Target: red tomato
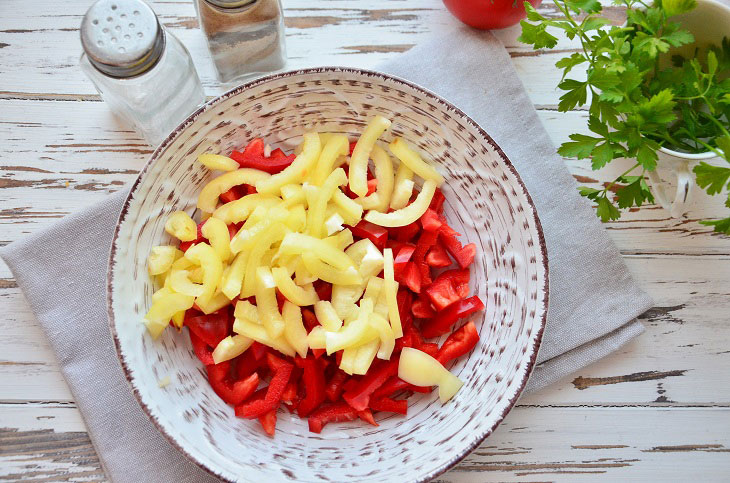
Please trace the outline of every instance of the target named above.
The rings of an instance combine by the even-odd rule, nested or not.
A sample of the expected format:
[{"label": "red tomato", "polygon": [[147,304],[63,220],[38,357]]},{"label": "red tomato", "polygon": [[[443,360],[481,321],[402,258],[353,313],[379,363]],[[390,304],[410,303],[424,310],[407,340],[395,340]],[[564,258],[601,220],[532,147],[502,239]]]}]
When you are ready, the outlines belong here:
[{"label": "red tomato", "polygon": [[[521,19],[525,18],[526,14],[522,0],[443,0],[445,5],[450,12],[464,23],[475,28],[482,29],[502,29],[517,24]],[[536,7],[541,3],[541,0],[528,0],[530,4]]]}]

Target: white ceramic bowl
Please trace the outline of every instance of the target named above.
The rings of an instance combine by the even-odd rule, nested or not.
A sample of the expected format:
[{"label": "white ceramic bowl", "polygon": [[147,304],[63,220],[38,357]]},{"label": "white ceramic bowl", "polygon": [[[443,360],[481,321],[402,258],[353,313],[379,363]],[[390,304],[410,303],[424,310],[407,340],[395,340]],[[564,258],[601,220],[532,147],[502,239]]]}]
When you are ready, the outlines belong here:
[{"label": "white ceramic bowl", "polygon": [[[535,208],[514,167],[490,137],[465,114],[441,98],[413,84],[381,73],[339,68],[321,68],[272,75],[237,88],[208,103],[179,126],[154,153],[135,182],[122,211],[111,250],[108,279],[109,320],[122,366],[141,406],[169,441],[201,467],[224,480],[264,482],[292,479],[300,481],[424,481],[450,469],[488,436],[514,405],[534,364],[546,318],[548,298],[548,275],[545,245]],[[399,134],[430,156],[445,175],[445,213],[451,225],[479,248],[472,269],[472,288],[486,304],[486,310],[475,319],[482,339],[474,350],[451,368],[466,384],[446,406],[439,403],[436,393],[411,397],[407,416],[381,415],[375,428],[358,422],[328,425],[321,434],[308,433],[307,422],[280,411],[275,439],[266,436],[257,422],[235,418],[233,409],[222,402],[209,387],[202,366],[194,356],[187,335],[168,330],[157,342],[149,337],[141,321],[150,303],[152,288],[146,272],[146,258],[152,246],[172,242],[162,229],[166,218],[174,209],[194,213],[197,194],[210,175],[195,159],[199,153],[209,151],[227,154],[257,135],[290,151],[306,130],[341,132],[356,137],[375,113],[394,120],[385,140]],[[172,383],[161,389],[157,381],[169,376]]]}]

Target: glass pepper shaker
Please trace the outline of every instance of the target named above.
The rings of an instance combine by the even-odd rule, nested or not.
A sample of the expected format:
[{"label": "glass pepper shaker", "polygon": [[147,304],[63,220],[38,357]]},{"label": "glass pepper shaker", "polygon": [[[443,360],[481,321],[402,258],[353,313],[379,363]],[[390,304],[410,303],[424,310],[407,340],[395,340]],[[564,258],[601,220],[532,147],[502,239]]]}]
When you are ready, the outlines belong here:
[{"label": "glass pepper shaker", "polygon": [[186,117],[205,101],[203,89],[188,52],[176,37],[162,27],[150,6],[141,0],[99,0],[89,8],[82,21],[80,33],[84,52],[80,61],[81,67],[111,110],[125,119],[152,145],[156,146]]},{"label": "glass pepper shaker", "polygon": [[280,0],[194,0],[201,27],[206,36],[208,46],[215,64],[220,82],[227,83],[239,78],[249,75],[268,72],[283,68],[285,64],[285,37],[283,11]]}]

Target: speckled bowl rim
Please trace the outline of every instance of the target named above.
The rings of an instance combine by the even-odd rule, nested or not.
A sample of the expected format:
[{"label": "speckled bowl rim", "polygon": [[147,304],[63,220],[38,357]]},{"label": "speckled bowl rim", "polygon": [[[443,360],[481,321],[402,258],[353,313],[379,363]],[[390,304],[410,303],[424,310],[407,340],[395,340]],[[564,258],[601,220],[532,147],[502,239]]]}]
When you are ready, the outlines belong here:
[{"label": "speckled bowl rim", "polygon": [[514,406],[522,393],[534,368],[547,319],[549,295],[549,279],[548,256],[543,230],[535,205],[525,185],[513,164],[500,147],[483,128],[459,108],[428,89],[402,78],[377,71],[346,67],[327,66],[286,71],[265,76],[238,86],[207,102],[191,114],[173,130],[155,150],[143,167],[128,193],[120,213],[111,243],[107,275],[107,307],[110,330],[113,337],[116,353],[122,367],[125,377],[142,409],[166,440],[174,447],[202,469],[211,475],[224,481],[233,482],[189,453],[176,439],[165,430],[142,398],[132,379],[131,371],[122,353],[112,306],[113,262],[116,255],[116,245],[121,225],[125,218],[134,194],[146,172],[178,135],[194,122],[196,118],[219,103],[248,89],[275,80],[307,74],[323,74],[327,73],[350,74],[373,77],[402,84],[419,92],[455,113],[478,131],[481,136],[491,145],[514,176],[522,190],[532,211],[533,219],[538,236],[544,271],[543,312],[539,328],[534,338],[532,350],[524,375],[515,394],[510,398],[508,404],[489,429],[478,435],[466,446],[462,452],[448,459],[437,469],[415,481],[419,483],[429,481],[444,473],[456,465],[490,436]]}]

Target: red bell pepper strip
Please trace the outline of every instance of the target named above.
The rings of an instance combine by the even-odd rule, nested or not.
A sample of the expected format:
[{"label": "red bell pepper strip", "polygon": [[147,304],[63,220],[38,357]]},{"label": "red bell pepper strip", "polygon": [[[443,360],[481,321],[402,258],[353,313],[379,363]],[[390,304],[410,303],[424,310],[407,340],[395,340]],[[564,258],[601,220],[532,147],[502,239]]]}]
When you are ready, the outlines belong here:
[{"label": "red bell pepper strip", "polygon": [[280,313],[281,313],[284,304],[287,300],[285,296],[277,289],[275,291],[277,302],[278,309]]},{"label": "red bell pepper strip", "polygon": [[430,204],[430,208],[439,214],[441,214],[443,209],[443,205],[445,200],[445,198],[442,192],[439,188],[436,188],[435,192]]},{"label": "red bell pepper strip", "polygon": [[355,409],[361,411],[368,407],[370,398],[373,392],[385,383],[391,377],[397,374],[398,368],[398,359],[394,359],[389,361],[379,361],[378,366],[372,366],[368,371],[358,382],[356,386],[344,393],[343,399]]},{"label": "red bell pepper strip", "polygon": [[421,274],[415,262],[411,261],[406,263],[403,268],[394,272],[394,277],[396,281],[406,286],[412,291],[419,294],[421,290],[422,280]]},{"label": "red bell pepper strip", "polygon": [[440,219],[438,214],[435,210],[428,208],[420,218],[420,223],[424,230],[429,231],[438,231],[444,223]]},{"label": "red bell pepper strip", "polygon": [[432,389],[429,387],[424,387],[412,385],[395,376],[389,379],[388,381],[375,391],[371,397],[371,399],[377,399],[383,397],[389,397],[398,392],[403,391],[409,391],[423,393],[429,393]]},{"label": "red bell pepper strip", "polygon": [[307,308],[302,308],[302,315],[303,323],[308,334],[315,327],[320,325],[320,324],[314,313],[311,309]]},{"label": "red bell pepper strip", "polygon": [[341,402],[330,405],[321,407],[311,414],[308,419],[309,430],[314,433],[320,433],[324,426],[333,422],[343,422],[355,420],[358,416],[358,412],[354,409],[344,402]]},{"label": "red bell pepper strip", "polygon": [[194,353],[202,363],[206,366],[214,364],[214,361],[212,357],[212,350],[203,340],[198,337],[191,331],[189,331],[189,334]]},{"label": "red bell pepper strip", "polygon": [[425,259],[426,263],[431,267],[440,268],[447,267],[451,265],[452,261],[448,254],[446,250],[440,242],[437,242],[428,252]]},{"label": "red bell pepper strip", "polygon": [[373,399],[370,404],[370,408],[374,411],[380,411],[391,412],[406,415],[408,406],[407,400],[396,400],[386,397],[382,397],[377,399]]},{"label": "red bell pepper strip", "polygon": [[269,353],[267,356],[267,362],[274,372],[274,374],[267,388],[266,395],[263,400],[256,400],[235,406],[235,412],[236,416],[249,419],[255,419],[276,408],[279,404],[293,370],[293,364],[287,362]]},{"label": "red bell pepper strip", "polygon": [[426,262],[425,259],[427,253],[436,242],[438,238],[438,232],[427,231],[423,230],[417,242],[413,257],[413,262],[417,264],[419,270],[421,275],[421,282],[424,287],[431,283],[430,268]]},{"label": "red bell pepper strip", "polygon": [[403,289],[399,289],[396,297],[402,328],[405,334],[413,327],[412,305],[413,299],[413,294],[407,290]]},{"label": "red bell pepper strip", "polygon": [[255,356],[256,360],[260,360],[267,355],[269,351],[268,347],[258,342],[254,341],[250,347],[247,352],[251,352]]},{"label": "red bell pepper strip", "polygon": [[451,334],[443,344],[435,358],[443,365],[471,351],[476,345],[479,340],[479,336],[475,324],[470,321],[459,329]]},{"label": "red bell pepper strip", "polygon": [[263,361],[257,360],[252,350],[250,348],[238,357],[234,359],[236,365],[235,369],[236,375],[236,379],[243,379],[258,371],[262,366]]},{"label": "red bell pepper strip", "polygon": [[447,232],[442,228],[439,233],[439,238],[448,252],[456,261],[462,269],[467,267],[472,263],[476,253],[476,246],[472,243],[465,246],[462,246],[458,239],[454,235]]},{"label": "red bell pepper strip", "polygon": [[439,350],[439,348],[437,344],[433,343],[422,343],[418,349],[423,352],[435,358]]},{"label": "red bell pepper strip", "polygon": [[259,421],[262,426],[264,430],[268,435],[273,437],[275,433],[275,429],[277,420],[277,411],[278,410],[274,409],[259,417]]},{"label": "red bell pepper strip", "polygon": [[436,315],[436,311],[432,308],[430,300],[428,298],[424,298],[422,294],[419,298],[414,301],[412,307],[412,312],[414,317],[422,319],[427,319],[432,317]]},{"label": "red bell pepper strip", "polygon": [[422,333],[425,338],[432,338],[447,333],[456,322],[478,311],[484,309],[484,305],[477,295],[465,299],[456,301],[437,313],[428,323],[422,325]]},{"label": "red bell pepper strip", "polygon": [[240,224],[230,224],[228,225],[229,237],[232,239],[237,234],[240,229],[242,225],[242,223],[238,223]]},{"label": "red bell pepper strip", "polygon": [[349,155],[351,156],[357,143],[357,141],[351,141],[349,144]]},{"label": "red bell pepper strip", "polygon": [[216,347],[220,341],[229,335],[229,312],[226,307],[216,312],[206,315],[188,315],[195,313],[187,310],[183,323],[193,333],[211,347]]},{"label": "red bell pepper strip", "polygon": [[408,243],[403,243],[399,249],[399,250],[392,252],[396,254],[394,258],[394,270],[398,271],[403,270],[405,266],[411,259],[416,248],[416,246],[412,244]]},{"label": "red bell pepper strip", "polygon": [[319,279],[313,283],[316,292],[320,300],[324,300],[329,301],[331,300],[332,290],[332,284]]},{"label": "red bell pepper strip", "polygon": [[185,252],[192,246],[198,243],[206,242],[208,241],[202,234],[202,227],[207,220],[197,223],[197,236],[195,240],[180,243],[179,248],[181,251]]},{"label": "red bell pepper strip", "polygon": [[260,138],[255,138],[245,147],[243,152],[233,151],[230,157],[236,161],[243,168],[249,168],[258,169],[273,174],[280,172],[290,165],[296,157],[295,155],[286,155],[280,150],[274,150],[269,157],[264,157],[264,141]]},{"label": "red bell pepper strip", "polygon": [[341,396],[344,389],[344,385],[348,378],[349,377],[346,373],[339,369],[337,369],[331,377],[327,384],[325,388],[325,394],[327,399],[331,402],[335,402],[340,399]]},{"label": "red bell pepper strip", "polygon": [[401,227],[391,228],[391,232],[396,240],[403,242],[410,242],[421,230],[421,229],[417,221]]},{"label": "red bell pepper strip", "polygon": [[312,357],[308,357],[302,360],[303,370],[302,380],[305,391],[305,396],[300,402],[297,410],[300,417],[306,417],[324,402],[326,397],[324,372],[317,360]]},{"label": "red bell pepper strip", "polygon": [[381,252],[385,247],[388,237],[388,231],[383,227],[374,224],[365,220],[361,220],[357,225],[349,227],[353,236],[359,238],[368,238]]},{"label": "red bell pepper strip", "polygon": [[437,310],[441,310],[450,304],[467,296],[469,291],[468,283],[470,278],[469,269],[453,269],[441,273],[426,290],[426,293]]},{"label": "red bell pepper strip", "polygon": [[376,422],[370,409],[366,409],[358,412],[358,417],[363,421],[367,422],[367,423],[377,427],[378,425]]},{"label": "red bell pepper strip", "polygon": [[233,405],[237,405],[242,403],[248,399],[256,390],[259,383],[259,376],[255,372],[245,379],[239,381],[231,382],[229,375],[231,366],[229,360],[219,364],[207,366],[208,376],[211,386],[218,395],[227,403]]}]

